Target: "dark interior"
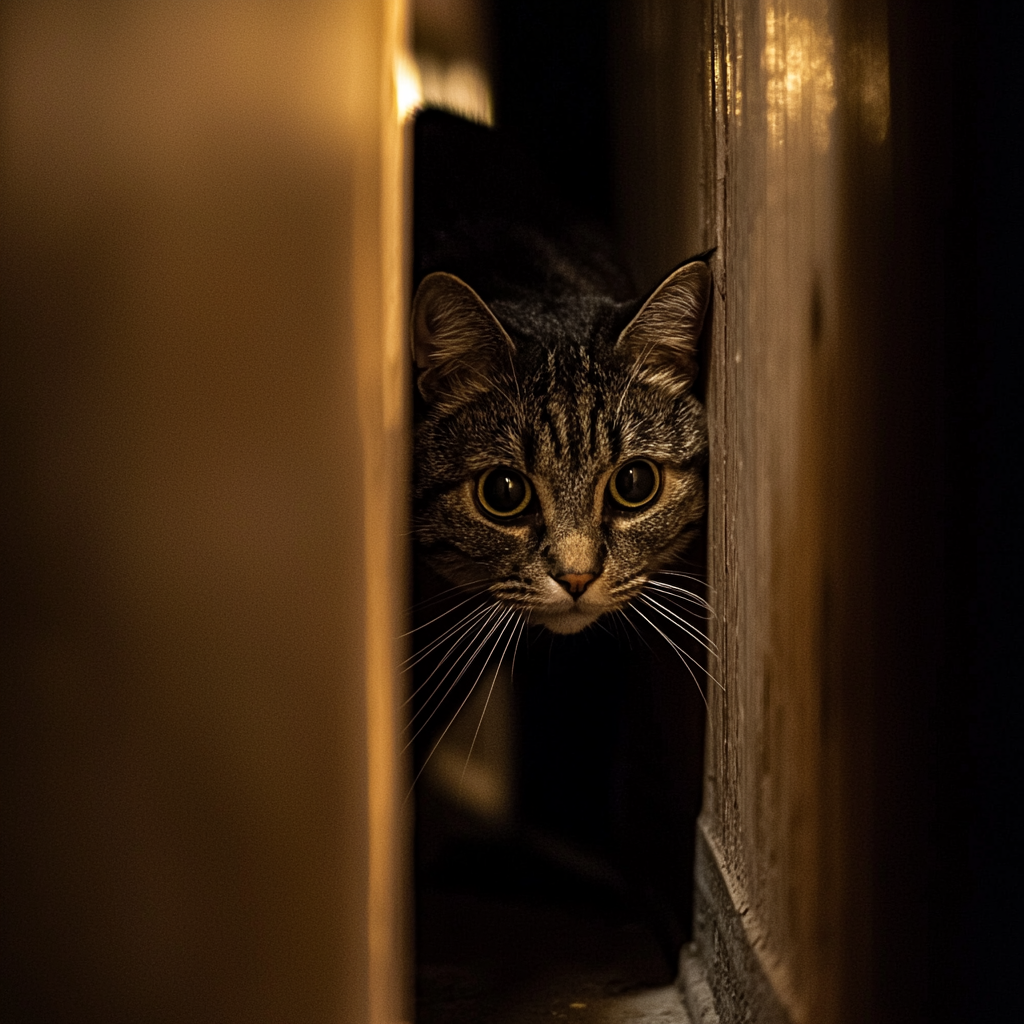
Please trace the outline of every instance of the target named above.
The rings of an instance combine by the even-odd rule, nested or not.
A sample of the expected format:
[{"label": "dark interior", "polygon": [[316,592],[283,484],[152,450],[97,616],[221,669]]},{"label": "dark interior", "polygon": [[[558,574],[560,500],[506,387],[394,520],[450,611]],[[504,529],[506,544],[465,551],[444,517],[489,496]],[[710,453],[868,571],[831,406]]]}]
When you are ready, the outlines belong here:
[{"label": "dark interior", "polygon": [[[370,933],[367,910],[387,932],[404,906],[403,835],[391,812],[391,744],[369,757],[366,698],[387,633],[367,629],[365,582],[391,587],[391,574],[374,575],[368,521],[380,504],[365,469],[392,469],[359,409],[362,352],[380,339],[359,300],[376,309],[389,291],[338,286],[377,261],[391,229],[359,237],[367,220],[384,220],[376,166],[383,99],[375,53],[386,29],[341,31],[386,4],[290,4],[141,4],[5,4],[0,218],[4,344],[0,441],[4,456],[0,733],[3,786],[0,1019],[13,1022],[410,1020],[409,1006],[386,1009],[406,974],[399,936]],[[1024,723],[1019,645],[1024,564],[1020,310],[1019,42],[1004,7],[910,2],[818,5],[841,28],[837,52],[868,28],[889,44],[894,145],[879,178],[856,179],[838,209],[875,211],[854,236],[889,240],[854,252],[882,293],[870,308],[897,314],[866,388],[864,461],[876,480],[863,527],[875,539],[865,561],[877,604],[858,604],[883,668],[829,694],[846,748],[836,820],[864,822],[833,862],[854,867],[857,885],[831,935],[837,968],[856,988],[845,1022],[1012,1022],[1019,1001]],[[463,767],[481,707],[456,718],[452,780],[428,766],[416,784],[419,1021],[678,1020],[672,1009],[602,1017],[589,1007],[673,978],[675,950],[689,932],[693,819],[700,793],[704,707],[690,677],[659,638],[617,634],[572,639],[530,635],[509,684],[499,681],[469,768],[490,765],[496,791],[473,793]],[[415,0],[416,11],[446,8],[496,84],[497,121],[535,152],[573,199],[614,228],[636,230],[653,277],[672,262],[676,225],[651,198],[679,164],[623,142],[622,119],[691,94],[671,87],[640,104],[608,81],[621,69],[621,40],[605,17],[686,11],[727,32],[740,6],[621,0],[494,0]],[[318,66],[332,89],[351,72],[352,110],[376,111],[358,133],[339,132],[339,96],[310,93]],[[621,208],[623,151],[636,155],[632,217]],[[435,615],[436,581],[417,578],[417,620]],[[872,188],[882,181],[894,217],[884,232]],[[661,131],[663,146],[689,145],[700,132]],[[738,163],[722,167],[714,191],[738,184]],[[417,20],[417,47],[448,45]],[[666,223],[664,250],[650,246],[650,222]],[[673,50],[689,36],[656,25]],[[433,747],[425,735],[413,750],[419,767]],[[844,128],[846,158],[859,160],[856,139]],[[371,859],[371,837],[393,847]]]},{"label": "dark interior", "polygon": [[[426,759],[455,751],[466,764],[485,759],[485,728],[471,754],[457,746],[458,723],[433,751],[439,735],[456,714],[479,667],[475,664],[414,743],[416,823],[417,1018],[422,1024],[539,1019],[647,987],[673,983],[679,949],[691,934],[694,827],[700,801],[704,725],[703,672],[690,670],[653,629],[612,622],[595,624],[579,636],[558,637],[536,626],[523,635],[511,679],[499,678],[494,686],[508,689],[489,702],[486,722],[508,716],[511,752],[505,763],[511,802],[503,815],[482,815],[460,798],[458,784],[439,785]],[[496,0],[488,13],[496,125],[539,164],[561,196],[614,236],[616,225],[612,121],[610,115],[609,9],[607,3]],[[417,648],[425,649],[457,615],[429,624],[455,601],[442,595],[445,585],[419,569],[416,582]],[[445,647],[444,642],[415,669],[413,687],[423,684]],[[477,728],[483,706],[469,703],[461,712]],[[688,652],[699,667],[704,651],[694,642]],[[688,569],[701,574],[700,545]]]}]

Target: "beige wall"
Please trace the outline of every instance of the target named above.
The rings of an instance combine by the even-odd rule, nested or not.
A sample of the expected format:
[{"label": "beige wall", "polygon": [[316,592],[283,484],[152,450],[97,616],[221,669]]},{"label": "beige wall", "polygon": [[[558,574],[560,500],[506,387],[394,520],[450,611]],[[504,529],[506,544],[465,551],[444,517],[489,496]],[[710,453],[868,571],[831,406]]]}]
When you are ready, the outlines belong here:
[{"label": "beige wall", "polygon": [[408,1018],[403,764],[395,757],[396,665],[405,599],[406,356],[403,332],[402,143],[391,69],[404,31],[401,1],[8,5],[3,16],[4,556],[4,1020],[395,1021]]}]

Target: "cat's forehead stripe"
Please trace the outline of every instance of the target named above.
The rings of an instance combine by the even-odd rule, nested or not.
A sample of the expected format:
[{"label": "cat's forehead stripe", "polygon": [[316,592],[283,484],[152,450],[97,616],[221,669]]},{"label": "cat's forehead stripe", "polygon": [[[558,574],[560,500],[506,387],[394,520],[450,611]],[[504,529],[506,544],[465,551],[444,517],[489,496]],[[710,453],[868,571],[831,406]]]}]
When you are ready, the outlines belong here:
[{"label": "cat's forehead stripe", "polygon": [[610,421],[605,392],[615,374],[592,355],[590,343],[584,341],[568,345],[552,345],[545,350],[545,357],[526,381],[526,393],[533,396],[533,414],[524,409],[524,421],[535,423],[536,431],[530,431],[521,449],[528,469],[536,470],[549,460],[561,462],[566,459],[576,468],[592,461],[603,464],[614,454],[617,432]]}]

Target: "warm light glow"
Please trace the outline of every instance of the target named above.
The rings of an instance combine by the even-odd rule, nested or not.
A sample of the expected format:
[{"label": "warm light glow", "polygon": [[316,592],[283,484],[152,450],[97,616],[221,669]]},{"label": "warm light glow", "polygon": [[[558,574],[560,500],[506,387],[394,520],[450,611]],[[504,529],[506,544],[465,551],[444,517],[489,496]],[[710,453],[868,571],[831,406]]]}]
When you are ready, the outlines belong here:
[{"label": "warm light glow", "polygon": [[766,13],[764,64],[767,79],[766,86],[767,123],[770,139],[779,146],[807,117],[814,147],[822,153],[829,148],[831,116],[836,106],[833,58],[834,40],[824,25],[817,25],[810,18],[778,13],[770,6]]},{"label": "warm light glow", "polygon": [[742,128],[744,99],[743,89],[744,77],[744,57],[743,12],[740,8],[736,13],[734,28],[734,46],[731,51],[726,47],[726,60],[729,66],[729,72],[733,102],[733,117],[737,128]]},{"label": "warm light glow", "polygon": [[489,78],[482,68],[473,61],[461,60],[446,64],[431,56],[421,54],[414,58],[403,52],[395,60],[395,90],[398,118],[401,123],[417,110],[425,106],[447,110],[486,125],[493,125],[493,106]]},{"label": "warm light glow", "polygon": [[420,54],[417,58],[423,105],[447,110],[472,120],[488,125],[493,125],[493,108],[490,84],[487,74],[477,63],[469,60],[461,60],[448,64],[443,63],[431,56]]},{"label": "warm light glow", "polygon": [[423,93],[420,72],[415,60],[406,52],[400,52],[395,58],[395,90],[398,121],[403,122],[417,109],[423,104]]}]

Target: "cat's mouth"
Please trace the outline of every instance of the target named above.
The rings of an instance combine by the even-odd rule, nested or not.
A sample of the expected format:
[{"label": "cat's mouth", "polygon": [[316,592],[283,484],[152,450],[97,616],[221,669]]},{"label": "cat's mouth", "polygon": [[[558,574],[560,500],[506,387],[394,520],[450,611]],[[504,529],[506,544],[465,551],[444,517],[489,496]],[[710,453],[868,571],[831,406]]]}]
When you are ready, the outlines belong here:
[{"label": "cat's mouth", "polygon": [[622,601],[613,599],[605,590],[603,579],[599,579],[580,596],[574,598],[552,579],[549,588],[540,602],[532,607],[529,616],[530,621],[544,626],[554,633],[566,635],[580,632],[603,615],[621,606]]}]

